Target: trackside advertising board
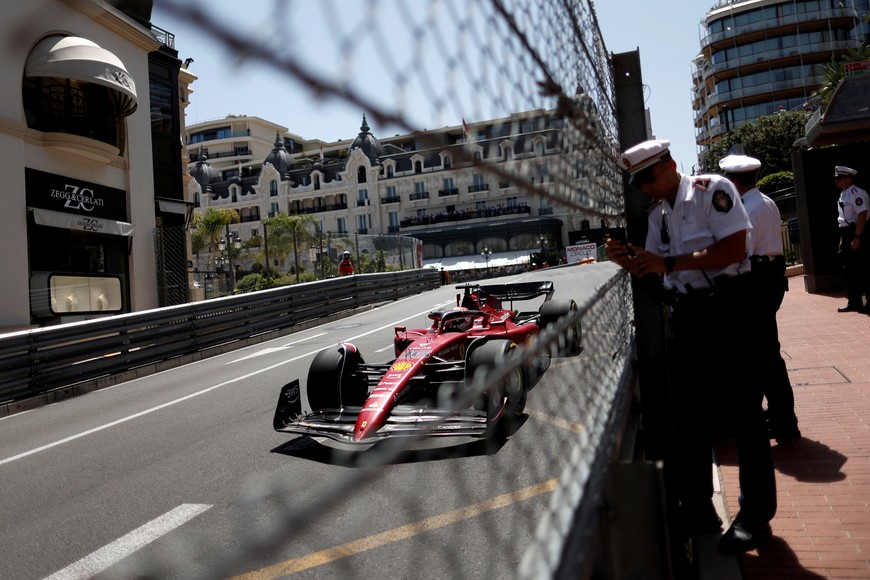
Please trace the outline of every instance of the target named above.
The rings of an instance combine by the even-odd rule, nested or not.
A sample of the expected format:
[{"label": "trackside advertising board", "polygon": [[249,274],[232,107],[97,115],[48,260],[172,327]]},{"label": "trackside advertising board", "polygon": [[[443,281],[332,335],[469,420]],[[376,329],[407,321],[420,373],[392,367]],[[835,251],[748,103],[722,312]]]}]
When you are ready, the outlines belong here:
[{"label": "trackside advertising board", "polygon": [[588,258],[597,259],[597,245],[594,243],[584,243],[566,246],[566,260],[567,264],[574,264],[584,259]]}]

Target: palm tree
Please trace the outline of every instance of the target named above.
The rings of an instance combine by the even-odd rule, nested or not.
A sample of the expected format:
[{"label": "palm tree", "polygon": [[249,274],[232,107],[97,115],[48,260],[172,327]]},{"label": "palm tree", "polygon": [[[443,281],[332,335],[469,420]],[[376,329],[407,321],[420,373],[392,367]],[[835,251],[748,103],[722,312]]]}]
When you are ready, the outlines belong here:
[{"label": "palm tree", "polygon": [[312,216],[307,214],[289,215],[279,214],[271,218],[267,218],[264,222],[268,229],[269,235],[267,243],[273,256],[283,262],[292,250],[294,255],[296,282],[300,283],[300,276],[299,245],[311,245],[317,240],[315,229],[318,221]]},{"label": "palm tree", "polygon": [[[832,59],[831,62],[823,67],[823,75],[825,78],[825,83],[812,95],[819,99],[823,107],[828,105],[834,92],[842,80],[845,76],[845,64],[870,60],[870,46],[865,45],[861,47],[849,50],[847,54],[843,56],[838,60]],[[870,17],[869,13],[865,18]]]}]

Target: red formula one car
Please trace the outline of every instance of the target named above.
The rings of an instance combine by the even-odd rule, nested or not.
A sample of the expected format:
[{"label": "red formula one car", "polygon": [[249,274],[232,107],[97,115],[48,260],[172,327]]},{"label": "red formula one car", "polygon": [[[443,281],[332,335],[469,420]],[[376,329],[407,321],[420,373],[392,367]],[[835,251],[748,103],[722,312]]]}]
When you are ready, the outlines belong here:
[{"label": "red formula one car", "polygon": [[[381,364],[367,364],[354,344],[343,343],[319,352],[310,366],[306,391],[309,412],[303,412],[301,387],[298,378],[282,388],[274,418],[274,428],[281,432],[324,437],[347,443],[369,443],[395,436],[490,436],[503,416],[521,415],[525,406],[530,373],[544,371],[550,359],[545,354],[537,362],[538,370],[518,364],[505,379],[495,384],[486,381],[486,391],[475,395],[468,391],[476,370],[483,367],[494,369],[515,349],[564,316],[572,316],[567,345],[560,354],[573,355],[582,352],[580,323],[574,300],[551,300],[554,290],[552,281],[496,285],[461,285],[455,308],[430,312],[428,316],[432,322],[429,328],[410,330],[397,325],[394,340],[395,359]],[[541,297],[546,297],[537,312],[519,312],[513,309],[513,302]],[[511,301],[510,308],[504,308],[501,301]]]}]

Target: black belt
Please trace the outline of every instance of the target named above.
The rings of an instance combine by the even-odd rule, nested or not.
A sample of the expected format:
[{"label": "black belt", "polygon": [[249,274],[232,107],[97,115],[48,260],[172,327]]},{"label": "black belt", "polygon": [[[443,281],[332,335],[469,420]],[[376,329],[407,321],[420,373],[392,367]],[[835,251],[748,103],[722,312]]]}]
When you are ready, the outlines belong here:
[{"label": "black belt", "polygon": [[763,265],[764,266],[775,266],[779,265],[784,264],[785,260],[784,255],[777,255],[773,257],[768,256],[764,255],[753,255],[749,257],[752,267]]}]

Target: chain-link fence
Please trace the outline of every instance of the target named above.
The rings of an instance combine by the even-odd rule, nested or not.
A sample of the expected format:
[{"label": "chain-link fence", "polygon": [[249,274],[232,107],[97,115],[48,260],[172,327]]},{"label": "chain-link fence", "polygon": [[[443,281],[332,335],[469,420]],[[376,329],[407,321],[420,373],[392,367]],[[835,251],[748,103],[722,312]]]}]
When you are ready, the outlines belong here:
[{"label": "chain-link fence", "polygon": [[[432,456],[441,461],[405,460],[410,440],[373,449],[364,462],[300,492],[279,479],[256,479],[248,499],[260,506],[238,524],[236,549],[225,553],[225,561],[202,563],[196,556],[173,554],[147,572],[155,577],[194,576],[189,570],[203,568],[203,578],[250,571],[251,562],[282,561],[245,577],[270,578],[297,574],[318,578],[327,565],[330,577],[486,577],[499,578],[588,577],[608,571],[598,522],[605,467],[613,458],[631,396],[631,295],[627,276],[617,275],[601,286],[575,316],[582,321],[584,352],[581,358],[554,357],[570,333],[567,319],[475,385],[481,392],[520,366],[547,360],[534,408],[527,409],[522,428],[536,432],[505,447],[491,439],[465,448],[466,454]],[[311,98],[334,98],[365,111],[369,119],[411,133],[425,126],[443,126],[445,118],[494,119],[537,109],[555,113],[559,155],[549,159],[545,179],[537,179],[534,155],[510,165],[486,162],[467,148],[457,149],[455,162],[471,164],[528,194],[621,226],[624,216],[622,178],[615,162],[618,146],[614,82],[592,1],[504,0],[375,1],[349,4],[324,0],[313,5],[276,1],[268,5],[270,25],[290,40],[302,26],[322,30],[321,46],[335,47],[335,57],[325,58],[310,48],[242,32],[233,15],[216,13],[203,3],[162,0],[161,8],[197,27],[240,56],[243,67],[254,62],[303,85]],[[315,239],[294,239],[292,231],[253,231],[237,223],[190,232],[188,281],[194,297],[208,298],[255,285],[247,277],[260,276],[258,283],[334,276],[340,255],[349,250],[357,270],[410,267],[422,257],[414,238],[317,234]],[[380,547],[378,532],[394,524],[375,517],[364,525],[353,520],[349,503],[381,505],[389,497],[391,513],[401,513],[404,557],[392,558],[387,570],[371,570],[349,556]],[[401,485],[388,465],[418,470],[410,486]],[[335,525],[357,538],[340,542]],[[424,104],[432,117],[419,118]]]}]

